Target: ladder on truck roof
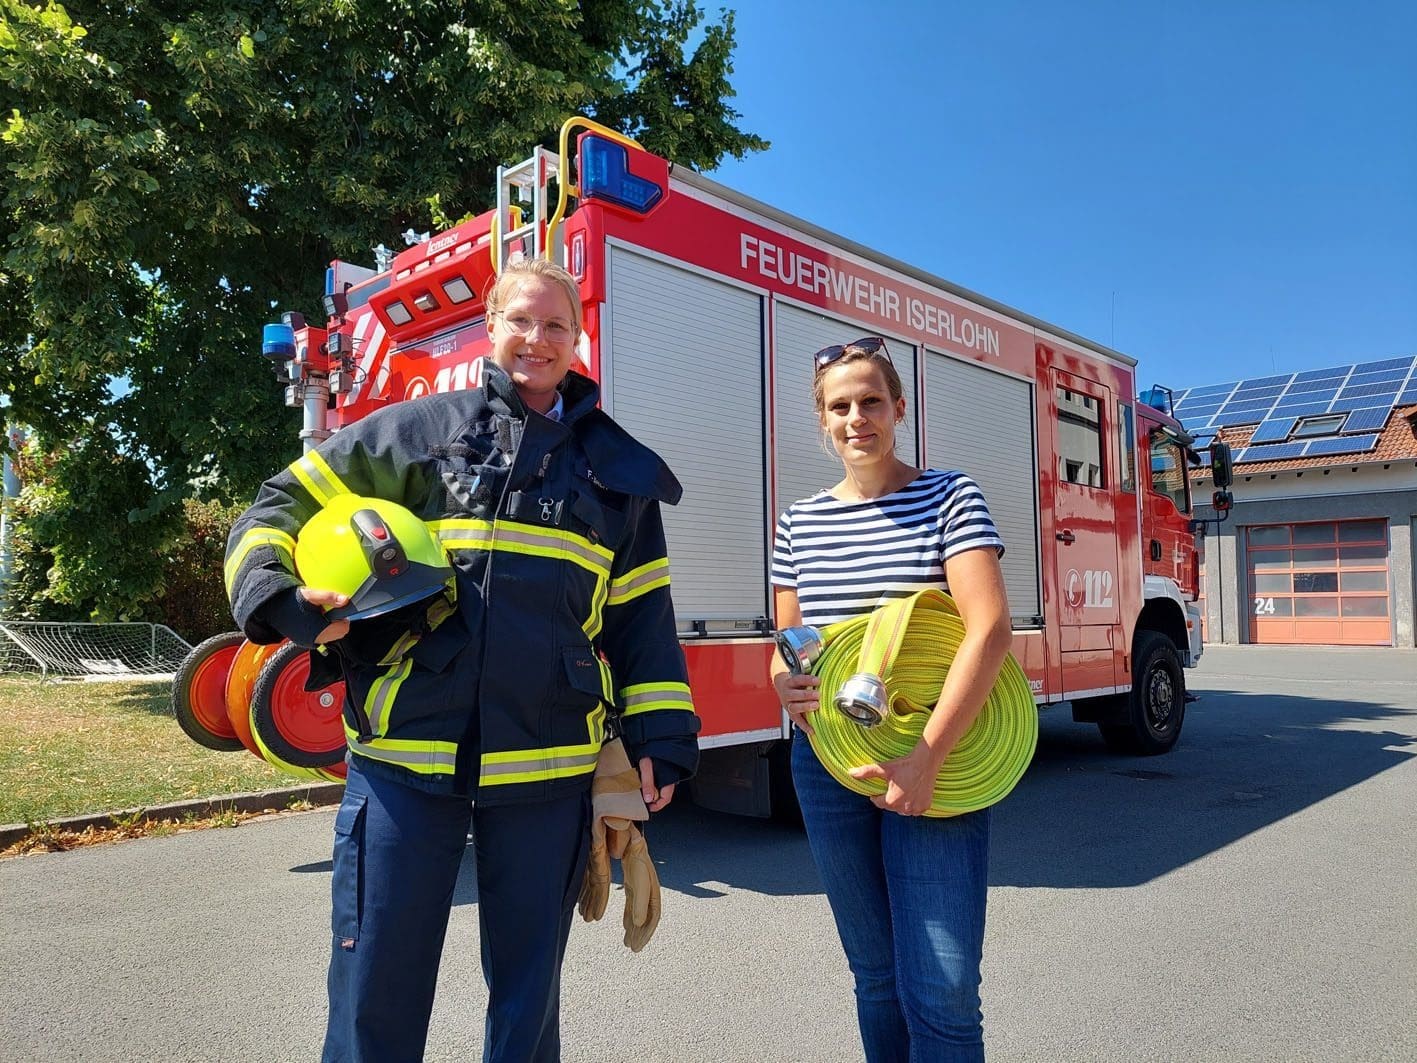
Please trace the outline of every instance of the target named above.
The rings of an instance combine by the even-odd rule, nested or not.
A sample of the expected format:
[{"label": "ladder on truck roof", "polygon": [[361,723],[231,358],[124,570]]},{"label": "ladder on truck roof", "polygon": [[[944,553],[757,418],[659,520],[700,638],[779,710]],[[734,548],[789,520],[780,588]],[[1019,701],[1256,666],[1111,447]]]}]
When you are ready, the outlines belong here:
[{"label": "ladder on truck roof", "polygon": [[[643,149],[631,138],[585,116],[574,116],[562,124],[559,136],[560,154],[537,145],[531,158],[513,166],[498,167],[494,228],[494,268],[497,272],[516,255],[527,255],[526,239],[531,238],[531,254],[535,257],[546,257],[561,265],[565,264],[564,241],[558,237],[570,203],[580,195],[578,180],[574,183],[563,162],[576,156],[577,148],[571,144],[571,130],[580,128],[638,151]],[[554,212],[549,211],[548,183],[554,175],[558,183],[558,200]],[[513,202],[514,198],[520,203],[531,205],[529,212]]]},{"label": "ladder on truck roof", "polygon": [[504,264],[522,256],[547,257],[560,264],[564,264],[564,245],[556,239],[548,254],[548,185],[551,177],[559,173],[560,159],[556,153],[537,145],[530,158],[511,166],[499,166],[497,170],[496,209],[494,228],[496,234],[494,267],[499,274]]}]

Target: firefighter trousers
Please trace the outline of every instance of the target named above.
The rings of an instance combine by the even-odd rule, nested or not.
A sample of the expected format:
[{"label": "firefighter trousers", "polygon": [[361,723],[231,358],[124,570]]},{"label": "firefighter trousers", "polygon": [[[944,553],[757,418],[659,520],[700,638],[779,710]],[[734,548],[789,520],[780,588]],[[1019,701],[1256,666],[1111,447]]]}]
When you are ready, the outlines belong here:
[{"label": "firefighter trousers", "polygon": [[[398,1063],[422,1060],[442,949],[452,905],[477,901],[482,965],[488,993],[483,1063],[555,1063],[560,1057],[559,1016],[560,973],[574,909],[589,853],[589,794],[536,803],[476,808],[468,798],[434,795],[361,770],[358,757],[352,757],[345,795],[336,817],[332,882],[333,947],[328,977],[329,1015],[323,1054],[324,1063]],[[458,876],[471,826],[475,850],[476,890]]]}]

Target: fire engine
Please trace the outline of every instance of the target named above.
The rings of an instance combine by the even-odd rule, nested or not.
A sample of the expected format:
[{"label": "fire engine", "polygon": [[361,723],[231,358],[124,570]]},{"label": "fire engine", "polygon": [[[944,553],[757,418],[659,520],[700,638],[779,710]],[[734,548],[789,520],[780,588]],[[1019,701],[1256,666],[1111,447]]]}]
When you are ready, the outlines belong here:
[{"label": "fire engine", "polygon": [[[1162,388],[1139,399],[1134,359],[813,225],[642,150],[633,141],[582,118],[563,128],[558,153],[540,147],[523,163],[499,168],[495,208],[437,235],[405,233],[409,246],[397,255],[380,246],[375,269],[336,260],[327,269],[323,327],[292,314],[268,330],[266,349],[286,387],[286,404],[303,408],[305,448],[384,405],[477,385],[487,344],[483,296],[500,263],[516,255],[553,255],[578,279],[584,311],[579,370],[599,382],[607,412],[665,459],[684,485],[683,502],[664,511],[676,613],[702,727],[703,764],[693,796],[708,807],[766,816],[783,797],[788,724],[767,678],[774,645],[769,562],[776,516],[791,503],[839,480],[840,464],[824,449],[811,398],[814,351],[866,335],[883,336],[904,381],[908,411],[899,438],[900,457],[915,464],[966,470],[980,483],[1007,548],[1002,560],[1014,627],[1013,649],[1040,708],[1069,702],[1075,720],[1097,724],[1108,746],[1144,754],[1165,752],[1178,740],[1188,698],[1183,668],[1195,665],[1202,651],[1190,468],[1201,461]],[[337,734],[340,696],[307,695],[296,677],[265,676],[267,722],[323,712]],[[1217,509],[1229,507],[1230,453],[1219,442],[1210,446]],[[299,670],[303,656],[294,652],[265,666]]]}]

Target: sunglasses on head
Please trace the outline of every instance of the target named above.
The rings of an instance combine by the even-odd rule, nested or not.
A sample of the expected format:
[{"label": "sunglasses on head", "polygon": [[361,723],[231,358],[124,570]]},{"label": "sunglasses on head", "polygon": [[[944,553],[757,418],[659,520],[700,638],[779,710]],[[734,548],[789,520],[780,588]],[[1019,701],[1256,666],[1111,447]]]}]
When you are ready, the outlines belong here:
[{"label": "sunglasses on head", "polygon": [[888,362],[892,362],[884,339],[878,336],[867,336],[843,345],[831,345],[818,350],[813,357],[816,374],[820,372],[840,359],[849,351],[859,351],[871,356],[881,354]]}]

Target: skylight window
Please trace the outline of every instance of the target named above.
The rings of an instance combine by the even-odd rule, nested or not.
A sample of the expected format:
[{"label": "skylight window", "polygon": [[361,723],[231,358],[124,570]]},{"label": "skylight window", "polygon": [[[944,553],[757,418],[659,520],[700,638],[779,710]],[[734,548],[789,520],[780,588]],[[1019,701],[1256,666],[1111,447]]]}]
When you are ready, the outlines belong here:
[{"label": "skylight window", "polygon": [[1330,435],[1340,431],[1347,415],[1330,415],[1328,416],[1309,417],[1299,420],[1291,434],[1291,438],[1299,438]]}]

